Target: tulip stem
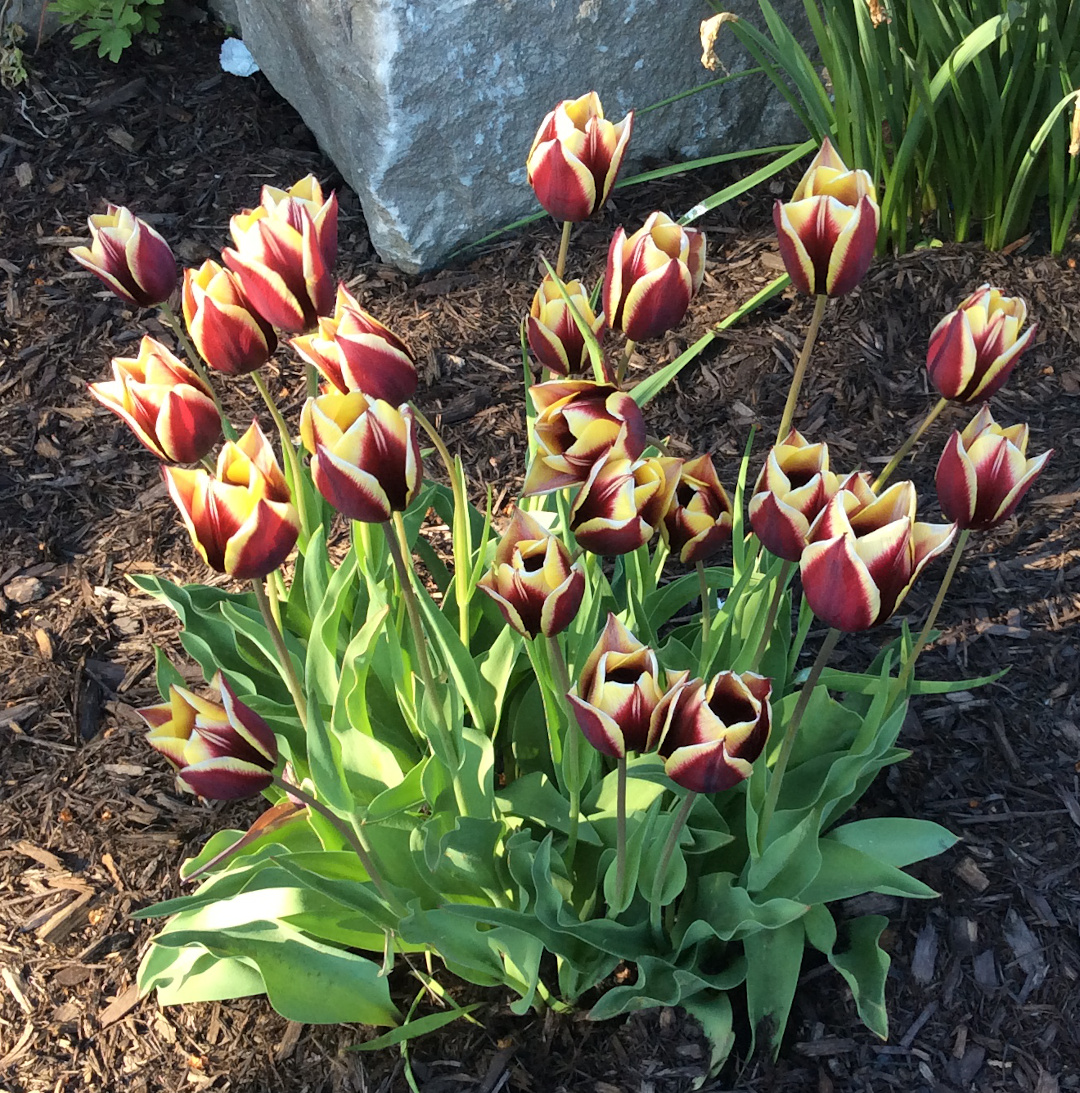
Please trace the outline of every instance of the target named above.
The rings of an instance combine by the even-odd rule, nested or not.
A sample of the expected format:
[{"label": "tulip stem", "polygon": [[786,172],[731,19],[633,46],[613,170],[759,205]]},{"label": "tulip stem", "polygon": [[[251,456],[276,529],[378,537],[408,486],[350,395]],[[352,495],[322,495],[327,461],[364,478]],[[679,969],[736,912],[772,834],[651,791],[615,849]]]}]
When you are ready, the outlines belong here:
[{"label": "tulip stem", "polygon": [[280,674],[290,693],[306,734],[307,726],[307,706],[303,688],[296,674],[291,655],[287,649],[281,629],[277,622],[263,582],[260,578],[254,578],[251,583],[261,614],[269,632],[278,658]]},{"label": "tulip stem", "polygon": [[547,643],[550,662],[560,696],[560,705],[566,715],[568,736],[565,741],[566,764],[569,768],[566,779],[570,797],[569,806],[569,828],[564,860],[568,873],[572,873],[572,867],[578,840],[581,795],[580,756],[581,734],[576,719],[568,707],[567,696],[571,689],[569,674],[562,648],[557,636],[547,636]]},{"label": "tulip stem", "polygon": [[617,759],[617,795],[616,804],[617,816],[616,881],[616,901],[621,910],[624,899],[626,876],[627,825],[626,820],[627,774],[627,762],[625,754]]},{"label": "tulip stem", "polygon": [[631,357],[635,348],[635,343],[632,339],[627,339],[617,366],[616,371],[615,382],[616,386],[621,387]]},{"label": "tulip stem", "polygon": [[787,725],[779,754],[770,776],[767,794],[759,822],[758,833],[758,853],[763,853],[767,844],[767,835],[777,804],[783,779],[801,722],[822,673],[841,635],[841,631],[831,627],[810,670],[791,717]]},{"label": "tulip stem", "polygon": [[699,560],[695,564],[699,582],[701,605],[701,626],[702,630],[701,641],[701,649],[699,659],[699,675],[704,677],[708,668],[709,653],[708,649],[711,629],[712,611],[712,599],[703,562]]},{"label": "tulip stem", "polygon": [[570,240],[573,225],[573,221],[564,221],[562,228],[560,243],[555,270],[556,277],[561,280],[563,279]]},{"label": "tulip stem", "polygon": [[661,900],[670,862],[681,833],[688,819],[698,794],[694,791],[688,791],[665,841],[654,880],[653,895],[650,905],[650,922],[658,941],[662,941],[661,922]]},{"label": "tulip stem", "polygon": [[874,482],[871,489],[876,493],[880,490],[914,446],[947,405],[948,399],[941,398],[934,407],[930,410],[921,423],[907,439]]},{"label": "tulip stem", "polygon": [[309,529],[306,508],[306,500],[300,473],[300,462],[291,440],[288,426],[283,417],[260,372],[255,370],[251,374],[255,387],[265,403],[279,434],[284,459],[290,480],[292,496],[305,537],[314,529]]},{"label": "tulip stem", "polygon": [[235,441],[238,435],[227,416],[222,403],[199,354],[195,349],[178,317],[167,300],[160,304],[161,317],[164,322],[174,333],[191,363],[193,369],[209,390],[211,397],[218,412],[224,434],[227,440]]},{"label": "tulip stem", "polygon": [[828,295],[820,294],[816,296],[815,305],[804,342],[791,383],[775,443],[781,444],[790,430],[807,366],[819,332],[828,300]]},{"label": "tulip stem", "polygon": [[768,610],[763,631],[749,668],[751,672],[758,672],[759,666],[766,651],[774,628],[778,612],[796,563],[785,560],[779,572]]}]

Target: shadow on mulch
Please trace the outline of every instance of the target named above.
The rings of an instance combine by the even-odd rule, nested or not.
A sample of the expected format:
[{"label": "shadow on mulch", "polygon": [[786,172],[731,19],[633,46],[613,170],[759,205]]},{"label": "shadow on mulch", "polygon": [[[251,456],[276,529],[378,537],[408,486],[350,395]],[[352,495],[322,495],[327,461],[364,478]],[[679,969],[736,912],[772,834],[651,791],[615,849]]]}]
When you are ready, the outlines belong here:
[{"label": "shadow on mulch", "polygon": [[[84,384],[106,375],[110,356],[132,355],[143,329],[168,338],[150,315],[132,315],[66,256],[89,215],[111,199],[152,220],[189,266],[218,251],[233,211],[255,202],[261,183],[287,184],[311,170],[341,192],[341,276],[370,308],[410,341],[422,365],[421,408],[440,417],[479,494],[489,482],[504,508],[524,473],[518,325],[557,233],[549,223],[513,234],[431,277],[407,278],[373,257],[358,206],[294,113],[263,81],[227,77],[217,69],[218,30],[167,27],[155,56],[133,49],[116,67],[55,41],[30,60],[31,82],[5,99],[0,137],[3,312],[0,316],[0,770],[0,1086],[15,1091],[218,1090],[405,1090],[400,1055],[348,1051],[371,1032],[356,1027],[306,1028],[284,1021],[260,999],[165,1009],[136,997],[133,974],[154,927],[130,920],[129,911],[178,892],[177,865],[220,825],[244,825],[253,806],[204,806],[176,793],[170,775],[145,747],[133,709],[153,700],[152,644],[176,645],[175,620],[132,589],[127,574],[161,570],[174,579],[206,579],[167,500],[157,467],[117,420],[88,401]],[[883,1045],[862,1028],[841,982],[808,959],[780,1062],[754,1063],[706,1088],[757,1091],[1034,1091],[1080,1089],[1080,806],[1078,802],[1080,558],[1080,317],[1074,260],[1040,257],[1037,239],[1004,256],[955,246],[878,263],[859,292],[832,304],[797,419],[806,434],[828,436],[836,465],[882,465],[930,403],[922,364],[927,335],[941,313],[985,280],[1026,298],[1042,333],[993,407],[999,421],[1029,420],[1033,451],[1058,450],[1017,519],[969,548],[944,616],[944,633],[920,670],[945,679],[1011,669],[982,690],[918,701],[903,732],[912,756],[870,790],[864,812],[930,817],[964,836],[955,850],[917,869],[943,895],[927,905],[872,894],[844,910],[888,914],[890,1042]],[[412,1065],[422,1091],[685,1091],[702,1072],[707,1050],[694,1023],[669,1008],[601,1026],[570,1018],[509,1016],[507,999],[489,991],[481,1025],[455,1025],[412,1046]],[[729,484],[750,427],[775,430],[810,305],[785,297],[721,337],[650,410],[650,425],[680,456],[711,449]],[[681,331],[636,359],[639,375],[668,360],[778,273],[764,191],[704,219],[710,247],[708,280]],[[595,280],[614,223],[636,223],[655,206],[678,214],[731,177],[699,174],[617,194],[617,207],[576,232],[571,267]],[[911,471],[929,499],[936,451],[968,414],[950,409],[932,429]],[[843,660],[861,666],[894,628],[844,641]],[[303,381],[282,352],[276,392],[298,407]],[[235,419],[257,411],[253,389],[238,382],[228,394]],[[937,582],[933,577],[911,595],[904,613],[917,625]]]}]

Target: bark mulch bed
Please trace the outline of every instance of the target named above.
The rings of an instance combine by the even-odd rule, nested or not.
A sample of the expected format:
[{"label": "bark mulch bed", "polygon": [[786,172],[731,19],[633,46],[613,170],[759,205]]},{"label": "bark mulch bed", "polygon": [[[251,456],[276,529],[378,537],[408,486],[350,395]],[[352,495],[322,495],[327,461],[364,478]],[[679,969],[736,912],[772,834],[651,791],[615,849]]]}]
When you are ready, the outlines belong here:
[{"label": "bark mulch bed", "polygon": [[[31,82],[4,97],[0,143],[0,453],[0,1088],[15,1093],[88,1090],[398,1091],[407,1087],[401,1054],[349,1051],[372,1033],[359,1027],[306,1028],[277,1017],[261,999],[164,1009],[136,995],[134,971],[154,929],[128,912],[178,892],[177,867],[216,828],[252,818],[255,806],[206,806],[176,792],[170,775],[146,748],[133,709],[153,701],[152,644],[175,644],[174,619],[133,590],[126,575],[160,569],[174,579],[206,579],[164,493],[159,470],[118,420],[89,402],[84,384],[107,375],[109,357],[133,355],[142,329],[167,337],[148,315],[130,315],[66,254],[106,199],[129,205],[156,224],[190,265],[220,249],[232,211],[254,203],[261,183],[288,184],[311,170],[340,191],[342,275],[363,302],[412,342],[424,375],[419,400],[466,458],[477,493],[490,482],[504,505],[523,475],[518,325],[557,233],[549,222],[508,235],[437,274],[411,279],[377,262],[357,204],[294,114],[260,76],[240,81],[217,70],[218,29],[167,25],[154,55],[136,47],[116,67],[55,41],[30,58]],[[956,849],[918,870],[942,897],[924,904],[873,895],[848,910],[888,913],[890,1042],[882,1044],[862,1028],[837,976],[808,959],[780,1062],[753,1061],[706,1088],[827,1093],[1080,1090],[1080,694],[1080,312],[1074,259],[1045,258],[1038,236],[1002,255],[954,245],[876,264],[861,291],[831,305],[797,422],[834,446],[836,464],[883,463],[930,404],[922,365],[927,335],[941,313],[985,280],[1025,297],[1042,333],[993,407],[999,420],[1031,422],[1032,450],[1058,449],[1020,516],[970,547],[943,617],[944,634],[920,671],[948,678],[1011,670],[980,690],[917,702],[903,736],[913,754],[868,793],[867,811],[930,817],[964,836]],[[504,997],[489,991],[479,1024],[458,1024],[412,1045],[416,1086],[427,1093],[689,1091],[708,1055],[697,1027],[672,1009],[597,1026],[580,1019],[511,1018]],[[651,411],[652,432],[671,435],[676,455],[711,449],[730,484],[750,426],[775,430],[810,306],[786,296],[716,341]],[[710,246],[708,279],[687,323],[664,344],[647,346],[640,372],[668,360],[778,272],[765,191],[703,219]],[[678,214],[731,178],[700,175],[617,194],[617,206],[575,238],[571,267],[595,278],[614,223],[636,224],[655,206]],[[950,409],[933,428],[912,472],[932,507],[932,469],[945,436],[970,415]],[[299,373],[284,353],[269,378],[294,409],[302,395]],[[846,662],[862,665],[892,628],[842,643]],[[941,570],[911,595],[905,615],[921,622]],[[228,394],[236,418],[256,411],[254,390],[240,382]]]}]

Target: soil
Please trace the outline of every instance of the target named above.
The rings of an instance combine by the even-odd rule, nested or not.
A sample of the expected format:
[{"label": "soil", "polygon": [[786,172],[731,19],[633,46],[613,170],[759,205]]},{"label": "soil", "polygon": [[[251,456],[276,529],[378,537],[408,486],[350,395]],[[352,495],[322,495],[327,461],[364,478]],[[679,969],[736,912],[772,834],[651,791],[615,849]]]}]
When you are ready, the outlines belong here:
[{"label": "soil", "polygon": [[[15,1093],[54,1091],[383,1091],[569,1092],[688,1091],[703,1073],[708,1051],[694,1022],[670,1008],[615,1022],[510,1016],[507,997],[450,984],[461,999],[484,1001],[475,1024],[458,1023],[414,1043],[409,1051],[353,1052],[372,1030],[291,1024],[258,999],[167,1008],[137,996],[134,971],[154,929],[129,912],[179,892],[177,868],[216,828],[250,821],[256,805],[205,805],[177,792],[167,768],[146,748],[134,709],[153,701],[152,645],[175,645],[176,621],[134,590],[127,575],[158,570],[175,580],[207,580],[165,494],[158,467],[118,420],[89,401],[85,383],[107,376],[110,357],[134,355],[142,331],[169,338],[152,313],[132,314],[66,254],[107,200],[127,205],[156,225],[190,266],[220,250],[231,213],[256,203],[261,184],[287,185],[312,170],[341,196],[341,275],[364,304],[410,341],[423,370],[418,402],[466,459],[475,491],[493,485],[501,507],[516,494],[524,468],[518,325],[558,234],[549,220],[505,235],[432,275],[409,278],[377,261],[357,203],[294,113],[260,76],[239,80],[218,70],[219,27],[171,22],[148,50],[137,44],[115,66],[56,39],[28,57],[29,82],[3,96],[0,139],[0,279],[0,990],[0,1088]],[[873,811],[932,818],[963,836],[956,849],[916,869],[942,896],[925,904],[872,895],[845,910],[889,915],[888,1043],[863,1030],[840,978],[808,957],[780,1060],[743,1059],[705,1089],[831,1093],[1080,1090],[1080,509],[1080,299],[1073,257],[1049,257],[1038,233],[1003,253],[950,245],[877,262],[860,290],[831,304],[796,420],[809,436],[827,435],[836,464],[881,466],[932,402],[923,366],[927,335],[941,314],[986,280],[1027,299],[1040,335],[992,406],[999,422],[1029,421],[1032,452],[1057,451],[1017,518],[970,544],[942,619],[943,634],[919,671],[948,679],[1010,670],[988,687],[916,702],[901,740],[913,752],[867,795]],[[650,410],[650,428],[683,456],[710,449],[729,484],[751,425],[775,431],[811,305],[787,293],[717,339]],[[703,217],[710,244],[707,280],[684,326],[634,359],[638,376],[667,361],[778,274],[768,210],[789,179]],[[620,192],[601,218],[575,231],[571,269],[595,281],[614,225],[638,223],[654,207],[678,214],[731,180],[731,174],[700,172]],[[971,413],[950,407],[908,467],[932,507],[935,454]],[[863,665],[900,622],[842,642],[838,664]],[[294,412],[303,393],[298,369],[283,351],[267,377]],[[912,593],[903,614],[918,626],[938,583],[933,575]],[[240,381],[228,390],[234,420],[257,411],[254,388]]]}]

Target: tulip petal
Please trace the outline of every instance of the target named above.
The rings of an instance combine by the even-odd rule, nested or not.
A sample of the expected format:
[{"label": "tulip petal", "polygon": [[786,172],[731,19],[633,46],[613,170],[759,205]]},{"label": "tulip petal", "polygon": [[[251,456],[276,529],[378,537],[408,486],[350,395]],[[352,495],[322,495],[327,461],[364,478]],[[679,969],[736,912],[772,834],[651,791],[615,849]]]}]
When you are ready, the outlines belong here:
[{"label": "tulip petal", "polygon": [[245,295],[257,311],[272,325],[289,332],[301,333],[307,326],[303,308],[280,274],[257,260],[248,258],[236,250],[226,249],[222,252],[225,263],[235,274]]},{"label": "tulip petal", "polygon": [[749,777],[752,772],[752,763],[727,753],[724,739],[679,747],[665,762],[665,772],[672,781],[691,792],[704,793],[718,793],[730,788]]},{"label": "tulip petal", "polygon": [[854,289],[866,273],[873,258],[877,240],[879,211],[876,203],[867,195],[859,200],[853,216],[837,237],[828,261],[828,269],[825,283],[827,293],[831,296],[845,295]]},{"label": "tulip petal", "polygon": [[623,758],[626,754],[626,747],[623,734],[617,722],[609,715],[584,701],[572,691],[566,697],[581,730],[588,741],[594,748],[604,754],[614,758]]},{"label": "tulip petal", "polygon": [[331,505],[348,518],[367,523],[383,523],[391,518],[393,510],[386,492],[376,477],[347,460],[338,458],[325,446],[319,445],[311,463],[312,478],[315,486]]},{"label": "tulip petal", "polygon": [[177,777],[182,786],[201,797],[211,800],[238,800],[258,795],[273,783],[273,774],[258,766],[231,757],[221,757],[206,760],[197,764],[186,766]]},{"label": "tulip petal", "polygon": [[662,266],[643,275],[631,287],[624,298],[620,320],[621,328],[629,339],[638,342],[657,337],[678,325],[685,315],[693,295],[693,277],[687,265],[672,258]]},{"label": "tulip petal", "polygon": [[800,569],[805,597],[815,614],[830,626],[846,632],[855,632],[872,627],[877,620],[881,604],[880,594],[865,564],[856,552],[851,535],[840,535],[834,538],[808,545],[801,556]]}]

